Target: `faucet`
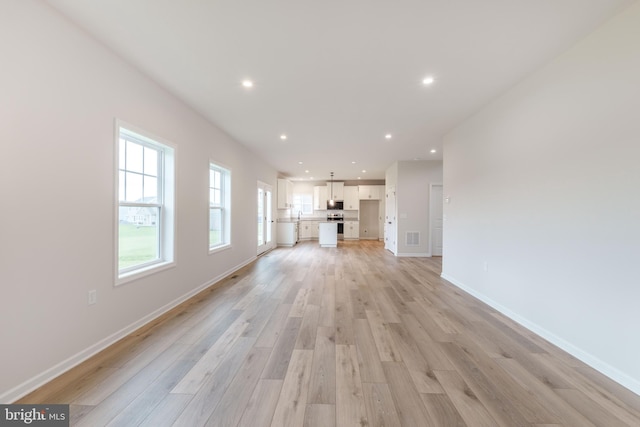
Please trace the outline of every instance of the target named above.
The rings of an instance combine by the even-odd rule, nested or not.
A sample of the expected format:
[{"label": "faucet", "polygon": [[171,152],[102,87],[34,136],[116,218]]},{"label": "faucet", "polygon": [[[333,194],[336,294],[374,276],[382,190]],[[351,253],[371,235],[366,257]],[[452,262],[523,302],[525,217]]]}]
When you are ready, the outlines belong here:
[{"label": "faucet", "polygon": [[302,219],[301,218],[302,211],[298,211],[298,220]]}]

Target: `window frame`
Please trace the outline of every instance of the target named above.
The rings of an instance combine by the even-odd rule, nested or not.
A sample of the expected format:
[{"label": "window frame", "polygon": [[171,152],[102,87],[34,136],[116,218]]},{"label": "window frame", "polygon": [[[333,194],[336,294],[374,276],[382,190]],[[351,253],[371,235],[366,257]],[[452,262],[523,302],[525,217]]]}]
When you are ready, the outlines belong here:
[{"label": "window frame", "polygon": [[[231,213],[232,209],[231,200],[231,187],[232,173],[231,168],[217,161],[209,159],[209,181],[208,186],[209,190],[208,203],[208,210],[209,214],[207,224],[209,238],[208,239],[208,250],[210,254],[231,248]],[[210,231],[211,233],[211,211],[218,208],[221,212],[222,242],[211,246]],[[220,203],[216,205],[213,204],[211,198],[211,189],[213,189],[211,181],[211,171],[216,171],[220,172],[221,181],[220,186]]]},{"label": "window frame", "polygon": [[[176,167],[177,149],[175,145],[165,140],[116,118],[114,131],[115,141],[115,180],[114,251],[114,284],[117,286],[172,267],[176,266],[175,247],[176,223],[175,205],[176,194]],[[120,207],[158,208],[157,227],[156,259],[120,269],[119,251],[120,237]],[[158,153],[156,178],[157,182],[156,196],[157,200],[153,202],[144,202],[144,192],[140,201],[120,201],[120,175],[123,170],[120,164],[120,139],[154,150]],[[144,170],[139,174],[143,176],[143,192],[144,190]]]}]

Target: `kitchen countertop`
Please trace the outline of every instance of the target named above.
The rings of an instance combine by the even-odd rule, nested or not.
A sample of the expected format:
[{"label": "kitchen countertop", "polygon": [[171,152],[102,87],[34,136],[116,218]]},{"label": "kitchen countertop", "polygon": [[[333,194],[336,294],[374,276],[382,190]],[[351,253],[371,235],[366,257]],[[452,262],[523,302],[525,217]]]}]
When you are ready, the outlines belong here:
[{"label": "kitchen countertop", "polygon": [[338,220],[329,220],[325,217],[320,217],[312,218],[306,217],[308,218],[302,218],[299,220],[296,218],[283,218],[277,219],[277,223],[286,223],[309,222],[335,222],[337,223],[349,221],[359,221],[359,218],[345,218],[342,220],[336,221]]}]

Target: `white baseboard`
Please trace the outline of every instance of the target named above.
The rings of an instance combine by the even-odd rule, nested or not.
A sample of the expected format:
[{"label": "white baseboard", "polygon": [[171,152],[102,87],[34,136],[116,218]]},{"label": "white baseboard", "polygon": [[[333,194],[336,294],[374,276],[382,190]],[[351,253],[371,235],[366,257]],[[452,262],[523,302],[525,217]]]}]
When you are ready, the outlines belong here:
[{"label": "white baseboard", "polygon": [[396,256],[399,257],[431,257],[431,254],[429,253],[397,253]]},{"label": "white baseboard", "polygon": [[442,272],[441,277],[461,289],[490,306],[511,319],[526,328],[550,342],[598,371],[636,394],[640,395],[640,381],[628,375],[616,368],[604,362],[598,358],[531,321],[521,316],[504,306],[498,303],[473,289],[468,287],[461,282]]},{"label": "white baseboard", "polygon": [[253,257],[212,279],[174,300],[127,326],[50,368],[0,395],[0,403],[5,404],[12,403],[71,369],[150,322],[197,294],[213,285],[247,265],[256,260],[258,257]]}]

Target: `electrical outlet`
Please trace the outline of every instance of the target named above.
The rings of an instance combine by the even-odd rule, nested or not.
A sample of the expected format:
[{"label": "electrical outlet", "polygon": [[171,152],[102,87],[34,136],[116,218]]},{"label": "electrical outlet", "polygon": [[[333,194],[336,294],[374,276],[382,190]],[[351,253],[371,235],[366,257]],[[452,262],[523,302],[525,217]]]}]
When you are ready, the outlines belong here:
[{"label": "electrical outlet", "polygon": [[88,293],[88,305],[91,305],[96,304],[97,300],[97,291],[95,290],[90,290]]}]

